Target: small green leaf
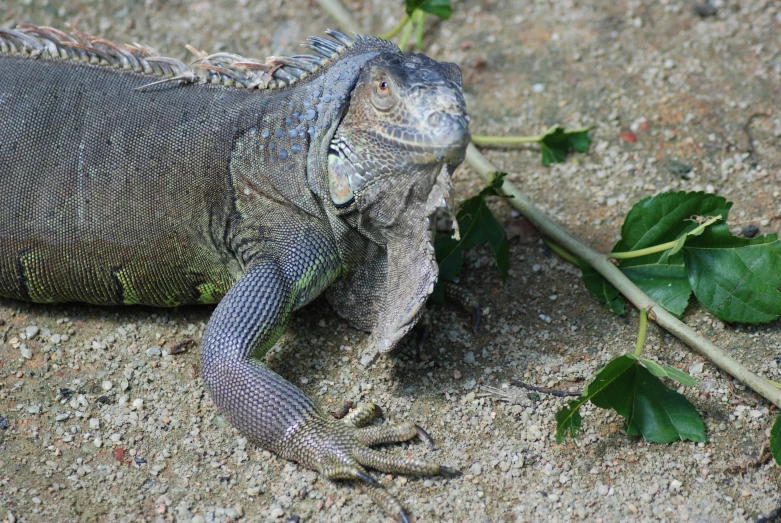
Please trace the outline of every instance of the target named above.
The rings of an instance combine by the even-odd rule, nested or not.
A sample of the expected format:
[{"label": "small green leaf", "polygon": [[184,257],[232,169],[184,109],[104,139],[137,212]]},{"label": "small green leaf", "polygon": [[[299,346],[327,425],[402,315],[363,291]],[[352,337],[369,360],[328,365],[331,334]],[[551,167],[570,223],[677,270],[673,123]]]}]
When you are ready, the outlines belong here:
[{"label": "small green leaf", "polygon": [[588,400],[584,399],[583,401],[569,401],[568,406],[562,409],[557,412],[555,418],[557,422],[557,429],[555,435],[557,444],[561,444],[569,434],[575,440],[582,425],[582,418],[579,412],[579,408]]},{"label": "small green leaf", "polygon": [[655,362],[651,360],[644,358],[640,358],[640,360],[651,373],[652,374],[657,377],[668,377],[668,375],[664,368]]},{"label": "small green leaf", "polygon": [[574,412],[586,401],[590,401],[597,407],[614,410],[625,419],[625,428],[628,435],[640,435],[649,441],[659,443],[669,443],[680,439],[701,442],[707,441],[704,424],[697,411],[685,397],[675,391],[668,388],[632,355],[626,354],[614,359],[601,369],[578,400],[570,402],[569,406],[557,415],[558,426],[556,435],[557,441],[565,439],[567,433],[575,434],[579,428]]},{"label": "small green leaf", "polygon": [[444,20],[449,19],[452,13],[452,8],[449,0],[406,0],[406,12],[410,17],[417,8],[424,12],[432,14]]},{"label": "small green leaf", "polygon": [[781,415],[775,421],[771,429],[770,440],[770,449],[776,463],[781,467]]},{"label": "small green leaf", "polygon": [[[669,443],[680,439],[701,442],[707,441],[704,424],[696,410],[684,396],[668,388],[644,367],[626,356],[620,356],[607,365],[587,388],[587,394],[591,395],[591,402],[600,408],[613,409],[625,419],[625,428],[628,435],[640,435],[649,441],[657,443]],[[602,374],[614,362],[620,362],[608,373],[603,380]],[[592,387],[595,383],[598,390],[592,395]],[[620,374],[615,371],[622,370]]]},{"label": "small green leaf", "polygon": [[[683,239],[697,229],[704,229],[694,218],[698,216],[720,216],[725,219],[731,204],[721,197],[701,192],[669,192],[646,198],[635,204],[625,218],[621,231],[622,238],[614,247],[613,252],[631,252],[678,240],[680,246],[684,246]],[[667,251],[620,260],[621,271],[650,297],[671,313],[678,317],[682,315],[688,304],[692,290],[682,252]]]},{"label": "small green leaf", "polygon": [[697,387],[697,381],[687,373],[676,368],[671,366],[665,366],[664,368],[666,371],[669,378],[674,380],[684,386],[693,387]]},{"label": "small green leaf", "polygon": [[[503,281],[506,280],[509,270],[509,244],[505,229],[496,219],[485,201],[488,196],[502,196],[500,190],[506,173],[497,173],[494,179],[478,194],[462,202],[456,217],[459,226],[460,240],[453,239],[451,234],[438,234],[434,241],[436,255],[440,271],[439,282],[456,280],[463,265],[465,251],[473,248],[484,243],[488,243],[493,253]],[[442,295],[441,290],[435,289],[434,299]]]},{"label": "small green leaf", "polygon": [[756,324],[773,321],[781,315],[781,293],[777,292],[781,284],[781,243],[775,234],[749,239],[732,236],[726,224],[719,224],[707,229],[700,237],[689,240],[683,250],[689,281],[696,297],[707,310],[724,321]]},{"label": "small green leaf", "polygon": [[542,164],[548,166],[553,163],[559,163],[563,161],[565,156],[571,149],[580,152],[587,152],[590,146],[591,140],[588,133],[591,128],[579,129],[570,131],[566,131],[560,126],[553,126],[542,138],[539,143],[541,148],[542,156]]},{"label": "small green leaf", "polygon": [[[618,242],[613,251],[625,253],[676,242],[675,246],[665,251],[638,257],[620,259],[620,269],[643,291],[673,314],[680,316],[685,309],[692,291],[706,309],[722,320],[731,322],[762,323],[773,321],[781,315],[781,244],[776,235],[748,239],[732,236],[726,222],[732,204],[721,197],[700,192],[677,192],[662,194],[639,201],[628,214],[622,227],[622,240]],[[713,217],[707,223],[700,223],[699,217]]]},{"label": "small green leaf", "polygon": [[696,380],[686,373],[671,366],[664,366],[664,367],[653,361],[642,357],[637,359],[641,361],[651,374],[657,377],[664,377],[669,378],[685,386],[696,386],[697,384]]},{"label": "small green leaf", "polygon": [[601,302],[607,305],[610,310],[619,315],[625,314],[625,303],[622,297],[616,288],[586,262],[579,259],[578,262],[582,272],[585,286],[590,293]]}]

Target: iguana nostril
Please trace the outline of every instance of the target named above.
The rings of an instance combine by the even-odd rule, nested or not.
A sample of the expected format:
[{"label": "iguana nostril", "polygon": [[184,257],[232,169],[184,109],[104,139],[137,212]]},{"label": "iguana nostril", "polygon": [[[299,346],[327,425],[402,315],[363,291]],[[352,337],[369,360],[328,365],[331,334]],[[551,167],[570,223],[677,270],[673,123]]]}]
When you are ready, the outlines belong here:
[{"label": "iguana nostril", "polygon": [[439,126],[440,122],[442,121],[442,117],[440,112],[434,112],[428,116],[428,124],[433,127]]}]

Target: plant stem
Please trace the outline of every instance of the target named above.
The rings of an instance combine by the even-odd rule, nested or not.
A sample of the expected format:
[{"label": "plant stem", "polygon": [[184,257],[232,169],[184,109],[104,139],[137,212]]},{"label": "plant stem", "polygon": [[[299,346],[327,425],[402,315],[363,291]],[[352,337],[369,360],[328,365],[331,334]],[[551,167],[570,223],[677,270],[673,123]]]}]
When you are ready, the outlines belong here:
[{"label": "plant stem", "polygon": [[688,236],[692,236],[699,235],[707,227],[723,218],[719,215],[711,218],[694,229],[676,240],[662,244],[646,248],[633,251],[621,252],[610,252],[610,258],[615,259],[628,259],[665,251],[673,248],[680,244],[679,250],[683,247],[683,243]]},{"label": "plant stem", "polygon": [[[692,329],[680,321],[652,300],[635,285],[609,260],[607,255],[596,252],[571,235],[528,200],[513,183],[505,179],[501,190],[506,194],[513,197],[507,201],[520,212],[544,235],[549,237],[567,251],[590,264],[593,268],[609,281],[638,309],[649,311],[659,325],[701,354],[708,358],[720,368],[740,380],[769,401],[781,408],[781,391],[765,379],[759,377],[708,340],[700,336]],[[473,143],[467,147],[466,161],[490,183],[497,169],[478,151]]]},{"label": "plant stem", "polygon": [[405,48],[414,28],[414,24],[406,24],[403,31],[398,45],[403,52]]},{"label": "plant stem", "polygon": [[640,309],[640,320],[638,332],[638,336],[634,353],[638,358],[642,355],[646,338],[647,330],[647,311],[644,309]]},{"label": "plant stem", "polygon": [[[512,145],[542,142],[549,133],[526,136],[502,136],[480,135],[472,135],[472,140],[475,145],[488,146],[495,145],[499,146],[504,145]],[[585,127],[571,130],[564,130],[565,134],[574,134],[590,131],[594,126]]]},{"label": "plant stem", "polygon": [[400,23],[388,32],[379,37],[383,39],[388,40],[392,38],[398,34],[407,24],[410,20],[410,16],[406,13]]},{"label": "plant stem", "polygon": [[542,239],[542,240],[548,248],[560,257],[566,261],[577,267],[579,267],[578,259],[555,243],[545,238]]},{"label": "plant stem", "polygon": [[472,135],[472,142],[476,144],[485,146],[490,145],[509,145],[531,143],[538,143],[543,139],[545,135],[527,136],[501,136],[479,135]]},{"label": "plant stem", "polygon": [[415,14],[416,35],[416,44],[415,46],[417,51],[422,51],[422,45],[424,30],[425,11],[420,10],[416,10],[414,14]]},{"label": "plant stem", "polygon": [[671,249],[676,246],[679,240],[673,240],[675,241],[668,242],[650,247],[647,248],[624,252],[611,252],[608,257],[615,259],[629,259],[633,258],[665,251]]}]

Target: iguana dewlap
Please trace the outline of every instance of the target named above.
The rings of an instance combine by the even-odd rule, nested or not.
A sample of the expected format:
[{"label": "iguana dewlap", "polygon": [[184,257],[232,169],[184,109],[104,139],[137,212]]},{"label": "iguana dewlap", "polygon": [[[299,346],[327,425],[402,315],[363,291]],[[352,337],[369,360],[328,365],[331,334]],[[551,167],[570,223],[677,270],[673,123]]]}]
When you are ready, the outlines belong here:
[{"label": "iguana dewlap", "polygon": [[364,466],[394,473],[431,474],[454,473],[438,464],[377,453],[369,445],[409,439],[423,432],[411,423],[358,428],[372,418],[372,408],[360,410],[345,422],[325,416],[306,395],[261,363],[264,354],[281,335],[292,312],[325,291],[336,312],[358,328],[371,331],[380,351],[388,351],[414,326],[437,277],[429,218],[448,196],[450,173],[463,159],[469,135],[458,67],[417,54],[402,54],[394,44],[376,38],[329,33],[331,39],[312,37],[305,43],[315,54],[255,61],[226,53],[202,56],[194,69],[143,46],[121,46],[74,31],[73,37],[52,28],[24,26],[0,32],[0,296],[30,301],[169,306],[193,303],[218,303],[204,335],[201,374],[215,402],[238,429],[263,447],[322,472],[329,478],[362,480],[384,509],[406,521],[402,506],[365,473]]}]

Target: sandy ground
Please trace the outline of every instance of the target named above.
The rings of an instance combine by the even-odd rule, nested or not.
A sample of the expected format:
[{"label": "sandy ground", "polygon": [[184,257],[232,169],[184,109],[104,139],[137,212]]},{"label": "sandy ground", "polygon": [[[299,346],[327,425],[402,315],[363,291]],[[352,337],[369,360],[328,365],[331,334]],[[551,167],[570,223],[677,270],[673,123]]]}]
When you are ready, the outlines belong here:
[{"label": "sandy ground", "polygon": [[[369,338],[345,325],[320,301],[299,313],[268,363],[331,411],[348,401],[380,403],[390,421],[411,419],[427,428],[438,443],[437,451],[416,443],[393,446],[386,451],[440,460],[465,472],[460,479],[378,476],[420,522],[589,521],[754,521],[781,502],[779,467],[759,461],[777,410],[659,329],[650,328],[647,356],[692,372],[700,385],[683,391],[703,414],[710,442],[651,445],[624,435],[620,418],[587,407],[581,439],[556,446],[554,416],[564,400],[508,390],[510,402],[483,395],[486,386],[501,387],[511,376],[542,386],[577,390],[606,360],[633,347],[638,318],[634,311],[624,318],[614,317],[585,292],[577,271],[552,256],[526,233],[513,242],[511,279],[503,286],[486,250],[471,254],[462,280],[486,308],[482,331],[472,336],[467,317],[454,307],[432,307],[433,333],[421,359],[409,343],[364,369],[359,360]],[[552,168],[543,168],[533,147],[487,153],[538,204],[582,239],[602,250],[611,249],[625,214],[636,200],[665,190],[708,190],[733,200],[732,227],[758,226],[763,234],[778,232],[781,165],[781,4],[765,0],[718,1],[697,13],[691,1],[458,1],[450,22],[429,24],[424,45],[430,55],[462,65],[474,134],[535,134],[552,124],[595,125],[593,150]],[[358,488],[328,480],[249,444],[219,416],[200,383],[198,351],[210,307],[173,310],[33,305],[0,299],[0,414],[10,425],[0,431],[0,518],[4,521],[389,521]],[[140,41],[170,55],[186,58],[185,43],[210,51],[229,50],[256,57],[298,52],[297,42],[334,25],[313,1],[166,2],[0,1],[0,25],[76,23],[82,31],[124,42]],[[781,331],[777,322],[760,328],[726,325],[693,306],[684,320],[759,374],[781,380]],[[392,27],[402,14],[401,5],[376,0],[350,3],[360,24],[376,35]],[[479,178],[465,166],[456,175],[459,198],[479,189]],[[170,345],[191,339],[196,342],[185,354],[168,355]],[[502,219],[511,218],[510,208],[502,201],[493,205]]]}]

